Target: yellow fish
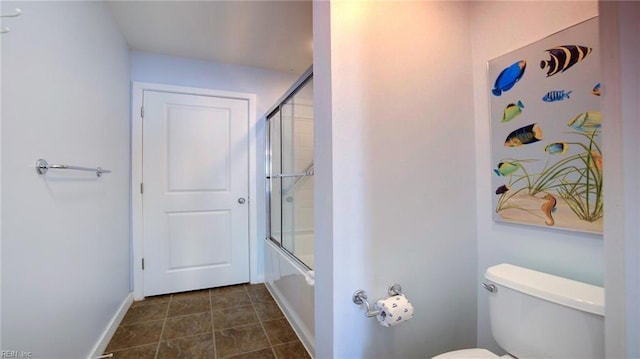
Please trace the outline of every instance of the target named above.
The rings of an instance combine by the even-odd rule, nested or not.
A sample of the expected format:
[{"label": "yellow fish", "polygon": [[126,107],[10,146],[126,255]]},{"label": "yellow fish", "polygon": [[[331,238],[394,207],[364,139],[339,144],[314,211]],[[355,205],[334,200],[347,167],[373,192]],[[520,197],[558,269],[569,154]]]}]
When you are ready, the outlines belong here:
[{"label": "yellow fish", "polygon": [[584,132],[588,132],[595,131],[601,128],[601,111],[587,111],[589,112],[582,113],[573,118],[568,124],[568,126],[580,131]]},{"label": "yellow fish", "polygon": [[512,120],[521,114],[524,107],[524,105],[522,101],[518,101],[517,104],[512,103],[508,104],[504,110],[502,122],[508,122]]}]

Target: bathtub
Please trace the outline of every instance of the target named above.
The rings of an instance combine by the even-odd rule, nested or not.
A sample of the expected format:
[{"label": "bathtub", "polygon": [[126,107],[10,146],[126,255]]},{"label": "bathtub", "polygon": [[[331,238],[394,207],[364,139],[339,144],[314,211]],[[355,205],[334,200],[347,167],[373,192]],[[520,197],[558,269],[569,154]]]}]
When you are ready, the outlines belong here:
[{"label": "bathtub", "polygon": [[294,256],[305,264],[312,269],[314,268],[314,258],[313,254],[314,234],[313,229],[310,230],[300,231],[296,233],[294,241]]},{"label": "bathtub", "polygon": [[[269,240],[265,240],[265,284],[307,350],[312,356],[315,350],[314,323],[314,287],[306,283],[305,275],[308,269],[291,257],[291,255],[281,249]],[[313,265],[313,254],[303,255],[306,264],[309,259]]]}]

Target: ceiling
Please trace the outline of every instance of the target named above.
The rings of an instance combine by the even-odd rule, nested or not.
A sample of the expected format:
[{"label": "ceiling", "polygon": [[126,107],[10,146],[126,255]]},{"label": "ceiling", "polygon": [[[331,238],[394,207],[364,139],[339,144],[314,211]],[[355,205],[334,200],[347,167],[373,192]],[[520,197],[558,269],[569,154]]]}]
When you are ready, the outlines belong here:
[{"label": "ceiling", "polygon": [[230,1],[149,1],[131,0],[129,1],[109,1],[109,5],[116,21],[132,50],[151,52],[160,54],[255,67],[284,72],[303,73],[312,63],[312,0],[296,1],[246,1],[242,0]]}]

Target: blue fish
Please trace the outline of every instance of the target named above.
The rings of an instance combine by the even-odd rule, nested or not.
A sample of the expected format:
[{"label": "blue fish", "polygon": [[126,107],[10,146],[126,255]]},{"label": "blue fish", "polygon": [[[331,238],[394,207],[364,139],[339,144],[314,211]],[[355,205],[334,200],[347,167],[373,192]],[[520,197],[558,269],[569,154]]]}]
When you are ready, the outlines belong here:
[{"label": "blue fish", "polygon": [[494,87],[492,90],[493,95],[497,96],[501,96],[502,93],[509,90],[521,79],[524,74],[526,67],[526,60],[521,60],[517,62],[506,68],[500,73],[495,82]]},{"label": "blue fish", "polygon": [[563,142],[556,142],[550,144],[545,147],[545,151],[550,154],[553,155],[561,155],[565,154],[568,150],[569,146],[567,143]]},{"label": "blue fish", "polygon": [[592,92],[592,94],[597,96],[601,96],[601,85],[602,84],[598,83],[593,87]]},{"label": "blue fish", "polygon": [[565,92],[565,90],[552,90],[547,93],[542,99],[543,101],[548,102],[563,101],[561,100],[569,99],[572,92],[572,91]]}]

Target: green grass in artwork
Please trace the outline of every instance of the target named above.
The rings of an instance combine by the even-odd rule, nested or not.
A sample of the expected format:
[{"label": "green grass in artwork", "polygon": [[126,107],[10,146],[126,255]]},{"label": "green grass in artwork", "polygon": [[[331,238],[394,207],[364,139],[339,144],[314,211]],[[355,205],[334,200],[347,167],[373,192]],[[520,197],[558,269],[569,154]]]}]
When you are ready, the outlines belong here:
[{"label": "green grass in artwork", "polygon": [[581,147],[583,152],[569,156],[551,164],[547,161],[542,171],[538,173],[531,173],[527,171],[526,164],[535,160],[505,159],[519,168],[511,174],[507,190],[500,195],[496,208],[496,212],[511,208],[524,210],[535,215],[540,216],[537,211],[528,210],[517,205],[512,200],[517,194],[524,193],[534,196],[540,193],[556,193],[567,204],[580,220],[591,222],[595,221],[603,216],[603,191],[602,156],[601,149],[595,141],[598,129],[587,133],[575,132],[570,133],[586,137],[586,143],[578,142],[567,142],[568,145]]}]

